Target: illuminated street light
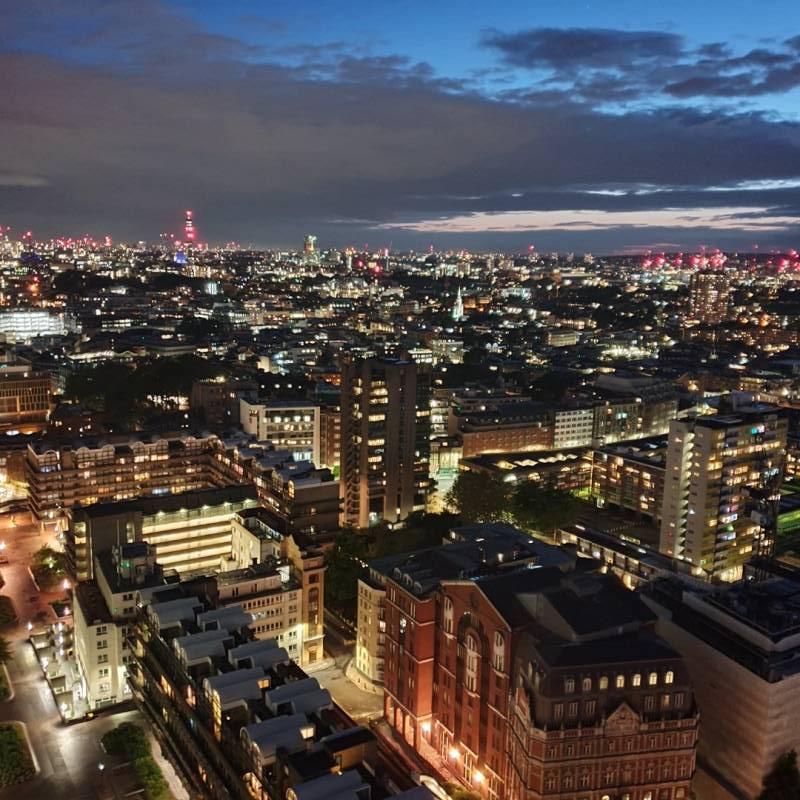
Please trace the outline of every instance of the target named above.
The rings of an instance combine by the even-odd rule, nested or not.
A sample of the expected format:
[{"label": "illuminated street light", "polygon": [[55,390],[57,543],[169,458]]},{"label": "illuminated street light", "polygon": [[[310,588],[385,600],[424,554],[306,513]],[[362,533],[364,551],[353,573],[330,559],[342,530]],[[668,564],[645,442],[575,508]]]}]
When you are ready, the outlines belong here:
[{"label": "illuminated street light", "polygon": [[455,761],[459,760],[460,756],[460,755],[459,751],[455,748],[451,748],[449,751],[449,755],[451,759]]}]

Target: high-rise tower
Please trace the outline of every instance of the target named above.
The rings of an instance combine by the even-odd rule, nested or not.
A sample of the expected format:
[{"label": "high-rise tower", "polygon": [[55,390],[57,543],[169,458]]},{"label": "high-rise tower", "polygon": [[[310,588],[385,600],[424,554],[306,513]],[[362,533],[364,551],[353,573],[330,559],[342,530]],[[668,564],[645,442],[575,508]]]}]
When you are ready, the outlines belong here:
[{"label": "high-rise tower", "polygon": [[392,524],[402,520],[414,511],[424,510],[430,486],[429,470],[430,450],[430,373],[425,367],[414,362],[375,358],[360,360],[350,358],[343,364],[341,387],[341,485],[343,501],[342,524],[363,528],[382,521]]},{"label": "high-rise tower", "polygon": [[696,574],[723,580],[739,580],[743,565],[756,552],[768,550],[766,539],[773,535],[767,517],[759,507],[764,491],[782,476],[787,433],[787,420],[777,408],[763,405],[744,408],[732,414],[674,420],[670,426],[660,538],[660,550],[668,555],[690,562]]},{"label": "high-rise tower", "polygon": [[193,216],[193,212],[190,210],[186,210],[185,214],[184,233],[184,242],[189,243],[194,243],[195,237],[195,232]]}]

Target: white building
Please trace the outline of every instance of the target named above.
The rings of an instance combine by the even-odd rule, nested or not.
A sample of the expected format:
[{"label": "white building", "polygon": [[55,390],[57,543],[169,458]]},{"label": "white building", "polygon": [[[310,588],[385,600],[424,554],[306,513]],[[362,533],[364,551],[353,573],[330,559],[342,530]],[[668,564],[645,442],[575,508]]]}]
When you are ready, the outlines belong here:
[{"label": "white building", "polygon": [[289,451],[297,461],[311,461],[315,464],[320,464],[320,407],[309,402],[259,402],[253,403],[241,398],[240,403],[240,418],[243,429],[246,433],[255,436],[259,441],[272,443],[276,449]]}]

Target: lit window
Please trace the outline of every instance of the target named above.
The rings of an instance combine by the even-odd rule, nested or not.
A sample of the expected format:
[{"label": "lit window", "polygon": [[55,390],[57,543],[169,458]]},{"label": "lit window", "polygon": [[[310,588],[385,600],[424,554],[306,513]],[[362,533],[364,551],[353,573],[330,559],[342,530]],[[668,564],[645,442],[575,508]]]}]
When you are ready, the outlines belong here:
[{"label": "lit window", "polygon": [[616,678],[616,687],[617,689],[621,689],[625,687],[625,676],[623,675],[617,675]]},{"label": "lit window", "polygon": [[654,686],[657,684],[658,678],[657,673],[655,672],[651,672],[648,677],[648,682],[650,686]]},{"label": "lit window", "polygon": [[641,686],[641,674],[637,673],[633,675],[632,684],[635,688]]},{"label": "lit window", "polygon": [[665,684],[672,684],[674,680],[674,673],[671,671],[667,671],[664,680]]}]

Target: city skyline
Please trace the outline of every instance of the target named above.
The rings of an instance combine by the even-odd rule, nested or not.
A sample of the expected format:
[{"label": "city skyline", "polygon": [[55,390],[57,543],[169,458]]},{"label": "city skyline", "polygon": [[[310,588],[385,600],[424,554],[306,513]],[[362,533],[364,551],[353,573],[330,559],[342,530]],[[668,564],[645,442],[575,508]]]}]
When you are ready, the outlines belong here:
[{"label": "city skyline", "polygon": [[311,230],[325,247],[449,248],[615,252],[636,250],[769,249],[795,246],[800,216],[800,126],[797,113],[800,81],[800,11],[791,2],[774,3],[769,20],[749,3],[672,4],[669,12],[627,3],[531,8],[521,3],[467,10],[453,3],[399,8],[351,4],[346,11],[330,3],[271,4],[269,14],[252,2],[181,4],[151,0],[144,4],[39,2],[7,10],[0,43],[5,113],[0,128],[0,224],[16,236],[31,228],[37,238],[84,234],[133,241],[180,231],[182,208],[195,210],[199,241],[281,247],[294,246]]}]

